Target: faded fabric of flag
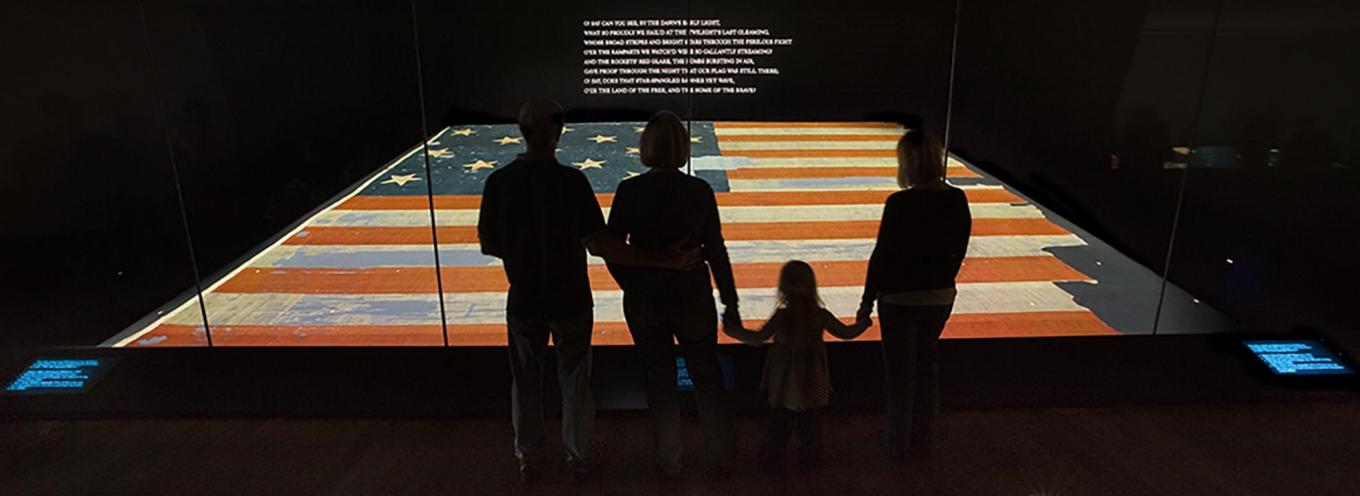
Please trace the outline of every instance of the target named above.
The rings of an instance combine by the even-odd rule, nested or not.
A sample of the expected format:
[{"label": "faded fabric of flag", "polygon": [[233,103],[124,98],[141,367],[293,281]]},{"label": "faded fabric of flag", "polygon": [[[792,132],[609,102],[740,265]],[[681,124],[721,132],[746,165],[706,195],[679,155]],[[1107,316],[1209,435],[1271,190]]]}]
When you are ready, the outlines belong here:
[{"label": "faded fabric of flag", "polygon": [[[476,236],[479,196],[486,177],[524,150],[515,125],[481,125],[444,129],[427,143],[432,177],[427,177],[423,147],[417,147],[208,287],[203,296],[215,346],[442,345],[445,329],[452,345],[504,345],[506,281],[498,260],[479,253]],[[852,320],[885,198],[898,189],[895,183],[895,143],[904,131],[895,125],[869,122],[692,122],[692,173],[711,183],[716,193],[744,313],[752,327],[772,313],[779,266],[789,259],[807,260],[816,270],[823,298],[833,314]],[[945,338],[1097,335],[1118,333],[1072,297],[1059,284],[1093,279],[1051,255],[1050,248],[1085,246],[1084,240],[1051,221],[1044,212],[963,163],[951,158],[949,180],[966,191],[973,217],[973,238],[959,280],[959,296]],[[637,149],[642,123],[569,124],[560,141],[559,162],[583,170],[606,210],[618,183],[644,171]],[[193,300],[112,344],[116,346],[194,346],[206,344],[201,316]],[[621,309],[621,294],[599,258],[591,258],[590,275],[596,301],[596,345],[630,344]],[[433,200],[445,310],[441,320],[428,202]],[[876,328],[859,339],[877,340]]]}]

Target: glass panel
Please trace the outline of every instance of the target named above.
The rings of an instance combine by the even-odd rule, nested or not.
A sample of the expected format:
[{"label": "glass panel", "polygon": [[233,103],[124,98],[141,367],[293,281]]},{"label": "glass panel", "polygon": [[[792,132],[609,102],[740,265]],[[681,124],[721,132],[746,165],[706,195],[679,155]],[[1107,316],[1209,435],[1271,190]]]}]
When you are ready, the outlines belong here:
[{"label": "glass panel", "polygon": [[[709,182],[716,191],[746,327],[755,329],[776,310],[775,289],[782,264],[791,260],[804,260],[814,268],[824,305],[848,324],[855,318],[885,199],[896,190],[896,144],[906,127],[921,127],[940,138],[946,129],[955,3],[918,1],[889,3],[853,0],[831,4],[800,2],[794,9],[779,1],[730,2],[693,0],[692,17],[716,22],[719,26],[696,37],[703,62],[695,67],[718,74],[702,84],[716,90],[693,95],[694,173]],[[962,166],[950,171],[956,184],[974,187],[979,179]],[[879,331],[873,327],[860,339],[877,340]]]},{"label": "glass panel", "polygon": [[1214,306],[1232,319],[1220,325],[1246,331],[1285,331],[1304,326],[1322,331],[1355,328],[1356,319],[1348,306],[1354,292],[1350,283],[1360,270],[1349,254],[1360,212],[1353,200],[1358,188],[1360,105],[1354,90],[1360,86],[1360,70],[1354,60],[1360,48],[1360,26],[1352,2],[1315,0],[1288,3],[1249,1],[1226,1],[1214,44],[1187,183],[1170,264],[1170,281],[1191,291],[1182,295],[1167,293],[1160,330],[1204,329],[1198,322],[1182,323],[1167,319],[1187,308]]},{"label": "glass panel", "polygon": [[[1184,169],[1172,149],[1182,149],[1190,138],[1216,1],[1180,0],[1143,3],[1097,2],[1063,2],[1040,9],[1014,2],[971,0],[963,2],[957,55],[951,150],[1012,195],[995,206],[1013,218],[1000,222],[1018,227],[979,238],[995,242],[1004,251],[997,260],[1025,264],[1016,281],[997,286],[991,309],[1001,320],[993,327],[1013,336],[1144,334],[1153,332],[1172,222]],[[1214,316],[1211,309],[1200,308],[1201,315]]]},{"label": "glass panel", "polygon": [[[7,307],[0,315],[0,346],[122,345],[136,342],[131,332],[119,332],[125,326],[148,325],[181,302],[189,302],[182,314],[189,323],[202,323],[195,301],[193,268],[162,125],[157,118],[155,93],[147,72],[146,44],[135,3],[46,2],[29,4],[7,3],[1,17],[23,21],[7,23],[6,40],[28,40],[0,51],[0,66],[6,67],[7,90],[0,93],[0,164],[0,197],[6,216],[3,229],[7,254],[2,277]],[[165,345],[202,345],[201,332]]]},{"label": "glass panel", "polygon": [[[423,176],[386,168],[420,152],[420,125],[412,16],[407,3],[333,2],[222,2],[147,0],[150,34],[175,149],[178,156],[214,344],[220,346],[442,345],[442,333]],[[170,329],[150,333],[173,341],[181,331]],[[176,324],[189,320],[175,315]]]},{"label": "glass panel", "polygon": [[[530,5],[501,3],[416,1],[420,29],[424,87],[430,134],[441,154],[432,161],[435,211],[451,345],[504,345],[508,283],[500,260],[480,253],[476,230],[485,178],[513,162],[526,146],[516,123],[519,107],[534,97],[558,101],[566,110],[566,124],[555,154],[560,163],[583,171],[606,213],[619,181],[643,171],[638,149],[641,130],[652,113],[666,108],[686,118],[689,99],[671,71],[638,73],[638,59],[680,56],[645,54],[635,50],[675,50],[683,36],[665,30],[681,29],[686,15],[685,4],[656,5],[617,1],[584,3],[534,2]],[[622,295],[601,258],[590,257],[588,269],[595,303],[594,345],[630,344],[631,340],[623,323]],[[675,67],[664,63],[656,69]]]}]

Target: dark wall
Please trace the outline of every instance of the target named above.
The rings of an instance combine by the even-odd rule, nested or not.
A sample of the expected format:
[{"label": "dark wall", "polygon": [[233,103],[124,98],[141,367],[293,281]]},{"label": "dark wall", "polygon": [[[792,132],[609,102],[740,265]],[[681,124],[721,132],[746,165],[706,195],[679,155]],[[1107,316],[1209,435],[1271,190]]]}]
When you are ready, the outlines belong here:
[{"label": "dark wall", "polygon": [[[1195,296],[1195,301],[1165,300],[1163,316],[1184,305],[1209,304],[1230,315],[1241,329],[1260,331],[1307,326],[1345,332],[1353,331],[1358,321],[1347,308],[1350,282],[1360,271],[1349,259],[1357,238],[1350,228],[1360,219],[1360,208],[1348,200],[1357,193],[1358,78],[1354,55],[1360,47],[1360,24],[1346,1],[1279,2],[1275,1],[1161,0],[1145,2],[1046,2],[1042,9],[1027,3],[973,0],[964,4],[956,69],[953,147],[1169,279]],[[1189,158],[1166,153],[1169,146],[1196,146],[1202,154]],[[1189,163],[1189,168],[1166,167],[1167,162]]]},{"label": "dark wall", "polygon": [[163,133],[153,111],[155,99],[148,75],[144,38],[135,4],[128,2],[6,2],[0,14],[0,64],[4,73],[0,94],[0,200],[5,220],[0,222],[0,243],[6,254],[0,268],[0,343],[15,345],[94,344],[194,285],[189,256]]},{"label": "dark wall", "polygon": [[[4,311],[0,311],[0,342],[9,345],[89,345],[98,343],[194,287],[194,275],[168,150],[174,151],[200,275],[206,278],[421,139],[412,18],[405,2],[226,2],[147,0],[145,24],[135,1],[6,2],[0,65],[5,71],[0,139],[0,198],[8,219],[3,225],[4,245],[15,250],[3,268]],[[163,104],[168,129],[158,121],[157,104]]]},{"label": "dark wall", "polygon": [[1305,326],[1351,333],[1360,332],[1360,321],[1351,307],[1360,265],[1354,262],[1360,220],[1360,206],[1353,200],[1360,191],[1360,70],[1355,57],[1360,51],[1360,16],[1355,15],[1355,3],[1331,0],[1304,0],[1290,3],[1234,0],[1225,3],[1212,57],[1207,68],[1196,142],[1236,149],[1235,165],[1192,167],[1186,178],[1185,197],[1169,273],[1172,280],[1192,289],[1251,328],[1274,329]]},{"label": "dark wall", "polygon": [[417,77],[410,9],[404,2],[322,1],[265,2],[218,2],[194,0],[157,0],[147,2],[149,29],[177,159],[184,174],[186,205],[203,276],[211,274],[421,140]]},{"label": "dark wall", "polygon": [[[1146,266],[1159,263],[1164,254],[1174,208],[1175,181],[1141,177],[1135,186],[1108,176],[1111,139],[1116,135],[1115,118],[1126,75],[1132,63],[1147,10],[1146,2],[1076,1],[1045,2],[1041,9],[1031,3],[999,0],[969,0],[962,13],[956,62],[955,95],[950,145],[956,152],[1018,185],[1037,200],[1070,216],[1074,221],[1123,249]],[[1136,212],[1123,213],[1117,206],[1132,203],[1127,194],[1144,198]]]}]

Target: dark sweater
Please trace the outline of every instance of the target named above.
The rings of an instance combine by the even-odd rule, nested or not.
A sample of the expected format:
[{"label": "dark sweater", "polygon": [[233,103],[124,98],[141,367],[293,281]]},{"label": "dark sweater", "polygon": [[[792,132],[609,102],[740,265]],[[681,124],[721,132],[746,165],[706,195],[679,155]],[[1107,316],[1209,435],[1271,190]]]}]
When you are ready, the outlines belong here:
[{"label": "dark sweater", "polygon": [[709,184],[701,179],[673,171],[652,171],[619,183],[608,218],[608,232],[640,248],[651,250],[663,250],[678,242],[698,244],[705,262],[686,272],[656,268],[626,267],[610,264],[610,269],[624,291],[638,297],[653,300],[701,295],[711,298],[710,268],[724,305],[735,305],[738,300],[731,267],[724,241],[714,192]]},{"label": "dark sweater", "polygon": [[875,247],[869,262],[861,308],[870,308],[879,295],[910,291],[953,288],[967,250],[971,228],[971,217],[966,197],[961,189],[950,187],[942,190],[903,190],[891,195],[886,202]]}]

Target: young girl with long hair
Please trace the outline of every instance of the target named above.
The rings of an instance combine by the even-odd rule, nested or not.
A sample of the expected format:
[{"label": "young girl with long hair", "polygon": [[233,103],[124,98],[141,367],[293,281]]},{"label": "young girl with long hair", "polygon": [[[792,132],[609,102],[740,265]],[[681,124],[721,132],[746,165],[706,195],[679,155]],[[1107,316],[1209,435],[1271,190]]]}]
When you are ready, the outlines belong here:
[{"label": "young girl with long hair", "polygon": [[790,436],[796,427],[799,439],[799,460],[806,468],[813,469],[821,454],[822,444],[819,413],[830,401],[831,385],[823,334],[824,330],[841,339],[852,339],[863,333],[871,322],[866,318],[848,327],[824,307],[818,295],[815,274],[811,266],[803,261],[790,261],[781,268],[778,286],[778,308],[759,331],[749,331],[736,320],[725,321],[724,333],[747,344],[760,345],[773,338],[767,355],[761,382],[772,410],[766,441],[761,454],[761,464],[767,468],[775,468],[782,457]]}]

